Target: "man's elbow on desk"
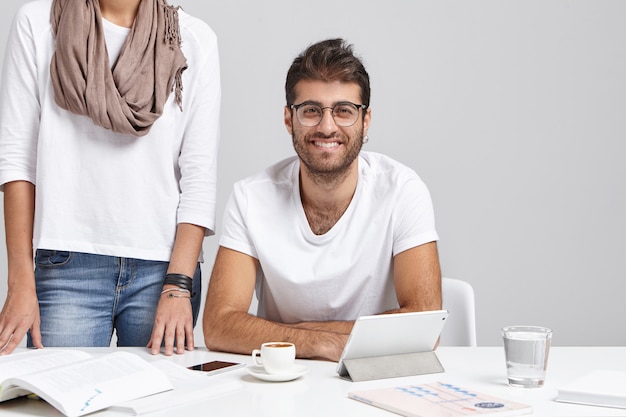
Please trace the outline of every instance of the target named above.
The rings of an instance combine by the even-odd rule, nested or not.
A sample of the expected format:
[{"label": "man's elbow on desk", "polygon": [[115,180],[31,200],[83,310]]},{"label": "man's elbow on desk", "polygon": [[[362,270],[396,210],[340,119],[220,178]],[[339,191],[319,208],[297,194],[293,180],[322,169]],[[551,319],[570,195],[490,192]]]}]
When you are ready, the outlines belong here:
[{"label": "man's elbow on desk", "polygon": [[244,354],[252,352],[243,349],[243,344],[234,339],[234,335],[241,332],[236,329],[230,323],[245,322],[245,317],[238,318],[236,313],[232,312],[227,312],[222,309],[209,308],[208,304],[203,319],[203,330],[205,345],[209,350]]}]

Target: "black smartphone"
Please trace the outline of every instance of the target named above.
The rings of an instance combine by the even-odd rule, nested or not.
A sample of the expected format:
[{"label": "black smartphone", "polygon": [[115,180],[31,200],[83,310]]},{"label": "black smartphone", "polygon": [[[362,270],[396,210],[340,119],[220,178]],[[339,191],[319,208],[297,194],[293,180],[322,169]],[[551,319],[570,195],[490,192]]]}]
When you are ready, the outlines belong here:
[{"label": "black smartphone", "polygon": [[212,375],[222,373],[228,371],[238,369],[246,366],[244,363],[231,362],[223,361],[212,361],[203,363],[187,367],[188,369],[202,372],[208,375]]}]

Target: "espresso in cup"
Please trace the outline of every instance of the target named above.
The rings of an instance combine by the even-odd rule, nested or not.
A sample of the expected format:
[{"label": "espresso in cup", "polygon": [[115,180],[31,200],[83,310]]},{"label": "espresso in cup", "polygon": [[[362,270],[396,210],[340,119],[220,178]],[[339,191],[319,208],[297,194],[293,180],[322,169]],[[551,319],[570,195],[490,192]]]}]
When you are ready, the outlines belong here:
[{"label": "espresso in cup", "polygon": [[257,366],[263,367],[268,374],[276,374],[287,373],[291,371],[294,365],[296,353],[294,344],[287,342],[269,342],[262,344],[261,348],[253,350],[252,355],[253,362]]},{"label": "espresso in cup", "polygon": [[289,348],[293,346],[293,344],[289,343],[268,343],[267,346],[269,348]]}]

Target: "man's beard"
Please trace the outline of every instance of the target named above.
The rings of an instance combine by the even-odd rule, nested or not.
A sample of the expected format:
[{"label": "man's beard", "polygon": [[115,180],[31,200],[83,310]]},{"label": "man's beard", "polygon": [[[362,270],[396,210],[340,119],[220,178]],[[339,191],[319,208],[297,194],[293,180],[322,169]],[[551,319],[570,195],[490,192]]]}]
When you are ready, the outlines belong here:
[{"label": "man's beard", "polygon": [[[292,140],[294,148],[305,168],[314,180],[329,184],[339,182],[345,178],[353,162],[358,156],[363,144],[363,140],[362,129],[358,129],[348,141],[342,141],[342,146],[347,147],[341,161],[334,163],[330,160],[331,155],[327,155],[323,154],[319,157],[313,157],[308,151],[307,147],[310,143],[312,139],[329,139],[331,138],[318,133],[310,135],[305,135],[302,140],[297,140],[295,130],[292,136]],[[336,138],[336,135],[331,136]]]}]

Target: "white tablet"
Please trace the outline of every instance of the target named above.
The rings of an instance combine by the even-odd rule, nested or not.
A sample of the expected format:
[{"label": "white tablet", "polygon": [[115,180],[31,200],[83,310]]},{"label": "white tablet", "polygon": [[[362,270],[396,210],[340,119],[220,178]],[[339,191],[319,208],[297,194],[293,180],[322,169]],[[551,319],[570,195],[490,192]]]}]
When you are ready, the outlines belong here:
[{"label": "white tablet", "polygon": [[346,376],[347,372],[343,360],[350,359],[403,354],[432,351],[436,344],[448,316],[448,310],[431,311],[363,316],[356,320],[347,343],[338,364],[337,371],[340,376]]}]

